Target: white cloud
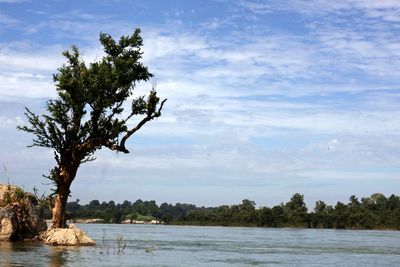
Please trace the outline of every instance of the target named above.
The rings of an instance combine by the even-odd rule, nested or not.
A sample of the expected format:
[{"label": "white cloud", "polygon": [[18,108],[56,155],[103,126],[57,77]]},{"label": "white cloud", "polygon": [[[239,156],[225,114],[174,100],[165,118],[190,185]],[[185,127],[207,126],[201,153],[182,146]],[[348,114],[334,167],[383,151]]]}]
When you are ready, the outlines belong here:
[{"label": "white cloud", "polygon": [[0,25],[7,26],[9,26],[17,24],[21,22],[20,20],[19,22],[19,20],[5,14],[0,13]]},{"label": "white cloud", "polygon": [[1,69],[12,70],[31,70],[37,72],[50,71],[54,71],[60,66],[62,62],[61,51],[42,51],[38,53],[30,53],[17,51],[9,49],[0,49],[0,59]]},{"label": "white cloud", "polygon": [[0,0],[0,3],[20,3],[30,1],[28,0]]},{"label": "white cloud", "polygon": [[[327,94],[337,92],[368,91],[380,87],[398,89],[398,83],[392,79],[392,86],[386,83],[383,87],[378,81],[385,77],[390,78],[397,77],[395,64],[400,66],[398,56],[400,52],[396,39],[374,32],[372,38],[358,31],[344,29],[340,31],[334,28],[324,26],[313,30],[311,35],[303,37],[277,34],[266,37],[247,36],[244,42],[237,44],[230,42],[229,37],[216,39],[212,36],[185,33],[184,29],[179,29],[179,34],[172,32],[153,32],[145,37],[145,59],[153,71],[165,85],[170,85],[172,91],[182,91],[173,95],[179,97],[188,94],[193,96],[200,94],[216,96],[232,96],[257,94],[266,95],[274,94],[292,96],[300,95]],[[361,74],[369,76],[369,81],[353,79]],[[308,38],[313,38],[315,42],[310,42]],[[147,47],[146,42],[152,44]]]},{"label": "white cloud", "polygon": [[39,48],[26,43],[15,43],[10,45],[1,45],[0,52],[0,94],[1,98],[8,97],[12,98],[17,97],[44,98],[53,97],[55,96],[55,91],[52,79],[52,73],[56,72],[58,67],[62,65],[62,57],[59,51],[60,47],[43,47]]},{"label": "white cloud", "polygon": [[240,0],[240,5],[255,13],[264,14],[273,12],[277,10],[284,11],[301,12],[307,14],[317,14],[330,12],[339,13],[359,10],[373,17],[377,16],[375,12],[379,12],[381,18],[391,20],[393,13],[398,14],[397,12],[400,8],[399,0],[384,0],[380,1],[368,0],[339,0],[335,1],[313,0],[295,0],[287,2],[280,2],[264,0]]},{"label": "white cloud", "polygon": [[5,75],[0,74],[0,95],[2,98],[7,97],[21,97],[44,98],[50,98],[55,97],[56,93],[52,82],[50,77],[45,77],[41,75],[36,75],[28,73],[5,73]]},{"label": "white cloud", "polygon": [[389,173],[383,172],[374,172],[342,171],[328,170],[326,171],[318,171],[304,172],[299,174],[299,176],[310,179],[327,180],[359,180],[363,181],[370,180],[378,180],[382,182],[390,180],[399,180],[400,172]]},{"label": "white cloud", "polygon": [[19,117],[13,118],[6,117],[4,116],[0,116],[0,128],[4,128],[15,127],[21,123],[22,123],[23,120]]}]

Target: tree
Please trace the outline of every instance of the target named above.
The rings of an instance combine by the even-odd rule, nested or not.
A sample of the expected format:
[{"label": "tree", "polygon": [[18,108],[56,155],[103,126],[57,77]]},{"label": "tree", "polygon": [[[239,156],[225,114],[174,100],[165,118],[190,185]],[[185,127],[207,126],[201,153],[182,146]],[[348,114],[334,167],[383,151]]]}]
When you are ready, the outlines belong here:
[{"label": "tree", "polygon": [[348,209],[346,205],[341,202],[337,202],[337,203],[334,209],[334,228],[337,229],[345,229],[348,224]]},{"label": "tree", "polygon": [[318,200],[315,204],[314,213],[310,213],[308,214],[311,221],[311,225],[310,226],[314,228],[332,228],[333,221],[333,217],[332,212],[333,214],[333,208],[331,205],[327,205],[324,201]]},{"label": "tree", "polygon": [[256,221],[255,208],[256,203],[253,201],[247,199],[243,199],[245,200],[242,200],[242,204],[239,204],[239,212],[237,213],[238,219],[239,221],[247,223],[252,223],[250,222]]},{"label": "tree", "polygon": [[307,209],[306,205],[304,201],[304,196],[298,193],[295,193],[292,197],[290,201],[285,204],[284,210],[286,214],[287,218],[290,224],[291,223],[297,225],[303,224],[305,221],[307,214]]},{"label": "tree", "polygon": [[281,227],[286,221],[286,220],[283,207],[284,207],[283,204],[275,206],[271,209],[272,213],[273,222],[272,226],[275,227]]},{"label": "tree", "polygon": [[318,200],[320,201],[316,201],[314,210],[316,214],[317,213],[321,213],[326,211],[327,207],[326,203],[324,201]]},{"label": "tree", "polygon": [[[147,67],[141,63],[142,53],[141,49],[143,42],[138,28],[132,35],[124,36],[117,43],[109,34],[100,33],[100,42],[104,48],[105,56],[100,60],[87,65],[81,57],[79,50],[76,46],[72,46],[71,50],[62,53],[68,61],[53,76],[58,97],[46,102],[47,113],[41,116],[37,115],[27,108],[25,113],[30,126],[17,127],[21,130],[35,135],[32,146],[39,146],[53,149],[56,165],[47,177],[55,184],[54,197],[52,201],[52,227],[61,228],[66,227],[66,206],[71,184],[75,178],[80,165],[86,162],[94,160],[93,155],[95,151],[104,147],[117,152],[129,153],[129,150],[125,147],[127,140],[145,124],[161,115],[161,111],[166,100],[161,101],[153,87],[147,96],[133,98],[129,112],[124,105],[131,96],[137,83],[149,80],[152,76]],[[133,127],[129,127],[131,120],[137,116],[141,117]]]},{"label": "tree", "polygon": [[93,200],[89,202],[88,207],[90,210],[94,210],[98,208],[100,206],[100,202],[97,200]]},{"label": "tree", "polygon": [[263,207],[258,210],[259,215],[258,222],[258,226],[265,226],[269,227],[273,226],[273,220],[274,220],[272,211],[270,208],[266,207]]}]

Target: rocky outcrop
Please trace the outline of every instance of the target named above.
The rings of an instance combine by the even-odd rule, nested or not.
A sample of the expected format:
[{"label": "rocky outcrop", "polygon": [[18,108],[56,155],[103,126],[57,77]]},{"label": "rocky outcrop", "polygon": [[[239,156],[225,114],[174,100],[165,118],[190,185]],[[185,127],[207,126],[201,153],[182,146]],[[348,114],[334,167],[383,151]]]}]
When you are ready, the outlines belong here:
[{"label": "rocky outcrop", "polygon": [[68,229],[58,228],[53,228],[48,230],[45,235],[44,240],[46,244],[53,245],[76,246],[88,246],[95,245],[95,243],[92,239],[87,236],[85,232],[77,228],[72,224],[71,224]]},{"label": "rocky outcrop", "polygon": [[0,241],[13,241],[30,240],[34,239],[39,240],[43,240],[46,244],[55,245],[79,246],[95,245],[95,242],[87,236],[85,232],[76,228],[72,225],[67,229],[55,228],[51,228],[47,230],[47,226],[42,214],[41,210],[36,199],[32,194],[24,192],[21,188],[11,185],[4,185],[0,184]]},{"label": "rocky outcrop", "polygon": [[13,209],[9,207],[4,207],[6,208],[0,208],[0,240],[5,240],[10,241],[14,239],[16,239],[17,236],[18,222],[16,214]]},{"label": "rocky outcrop", "polygon": [[21,188],[11,185],[6,185],[0,184],[0,241],[17,241],[29,239],[32,239],[38,236],[41,232],[46,231],[47,227],[46,223],[43,217],[37,201],[35,197],[32,194],[24,192]]}]

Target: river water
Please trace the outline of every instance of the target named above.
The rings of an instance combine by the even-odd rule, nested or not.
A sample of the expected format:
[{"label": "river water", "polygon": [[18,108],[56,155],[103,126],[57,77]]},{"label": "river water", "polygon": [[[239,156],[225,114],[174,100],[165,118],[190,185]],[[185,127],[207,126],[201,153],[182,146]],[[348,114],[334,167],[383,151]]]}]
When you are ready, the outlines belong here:
[{"label": "river water", "polygon": [[206,227],[184,226],[142,225],[118,225],[82,224],[76,226],[87,232],[98,244],[94,247],[53,247],[40,244],[20,243],[0,243],[0,266],[157,266],[400,266],[400,231],[360,231],[338,230],[300,229],[244,228],[238,227]]}]

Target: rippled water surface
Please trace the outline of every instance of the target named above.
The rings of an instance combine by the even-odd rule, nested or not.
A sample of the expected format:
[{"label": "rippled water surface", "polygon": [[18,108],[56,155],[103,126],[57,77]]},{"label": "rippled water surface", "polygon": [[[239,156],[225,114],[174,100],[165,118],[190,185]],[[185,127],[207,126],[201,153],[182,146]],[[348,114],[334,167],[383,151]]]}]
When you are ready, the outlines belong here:
[{"label": "rippled water surface", "polygon": [[116,225],[86,224],[77,226],[87,232],[98,244],[94,247],[54,247],[37,244],[17,243],[0,243],[0,266],[400,266],[400,231],[359,231],[337,230],[245,228],[145,225]]}]

